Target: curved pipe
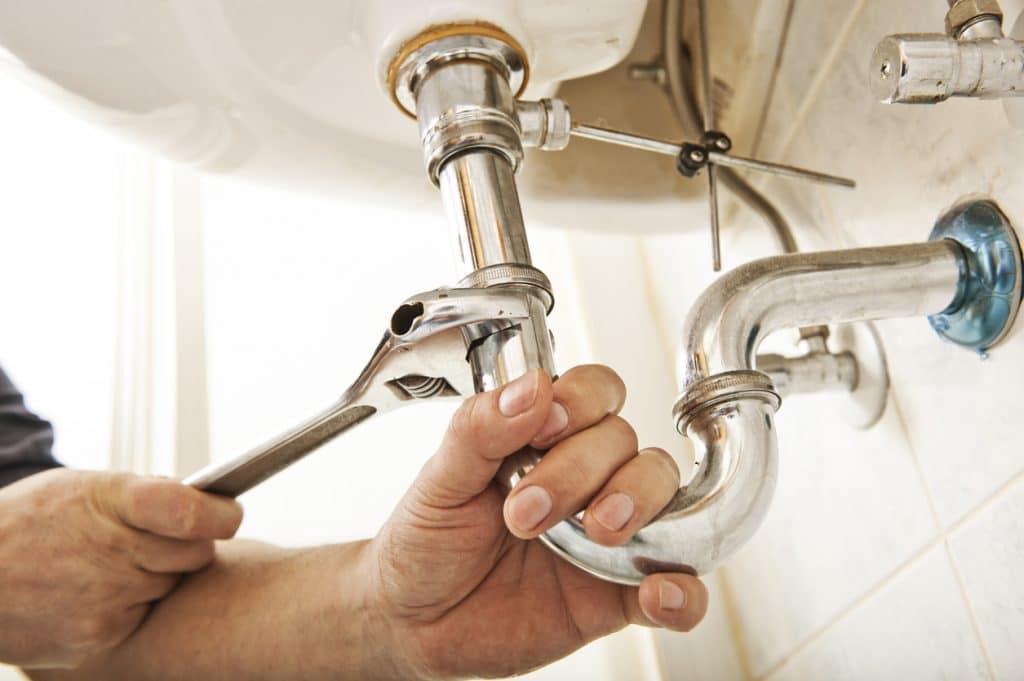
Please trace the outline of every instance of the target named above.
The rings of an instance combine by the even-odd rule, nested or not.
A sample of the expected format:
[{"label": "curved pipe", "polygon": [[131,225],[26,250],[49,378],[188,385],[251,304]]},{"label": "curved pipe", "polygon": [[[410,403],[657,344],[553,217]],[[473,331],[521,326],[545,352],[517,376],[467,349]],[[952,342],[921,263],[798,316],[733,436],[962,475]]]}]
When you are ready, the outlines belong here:
[{"label": "curved pipe", "polygon": [[[564,522],[547,532],[541,540],[563,558],[600,578],[633,585],[652,572],[679,571],[700,574],[710,571],[746,542],[760,525],[774,492],[778,464],[774,414],[779,402],[767,376],[753,370],[758,344],[772,331],[800,326],[930,314],[955,308],[963,297],[961,280],[967,269],[961,247],[954,241],[942,240],[923,244],[786,255],[751,262],[721,277],[701,295],[685,323],[680,380],[684,392],[679,403],[691,405],[680,421],[697,450],[699,465],[693,480],[680,489],[661,516],[621,547],[603,547],[587,538],[577,518]],[[513,462],[512,482],[538,458]],[[708,392],[708,383],[716,386],[717,392]]]},{"label": "curved pipe", "polygon": [[703,380],[720,373],[754,369],[755,353],[762,340],[772,332],[792,327],[934,314],[948,309],[958,296],[965,263],[960,246],[949,239],[917,244],[796,254],[766,258],[747,263],[721,277],[700,296],[687,317],[679,359],[679,384],[684,392]]},{"label": "curved pipe", "polygon": [[774,433],[774,403],[755,397],[750,397],[709,409],[693,420],[687,434],[693,440],[700,465],[694,479],[679,491],[659,518],[641,530],[621,547],[610,548],[596,544],[587,537],[578,519],[570,519],[549,530],[541,539],[550,549],[577,567],[604,579],[626,584],[638,584],[644,576],[657,572],[707,573],[747,541],[757,529],[772,498],[777,474],[777,445]]}]

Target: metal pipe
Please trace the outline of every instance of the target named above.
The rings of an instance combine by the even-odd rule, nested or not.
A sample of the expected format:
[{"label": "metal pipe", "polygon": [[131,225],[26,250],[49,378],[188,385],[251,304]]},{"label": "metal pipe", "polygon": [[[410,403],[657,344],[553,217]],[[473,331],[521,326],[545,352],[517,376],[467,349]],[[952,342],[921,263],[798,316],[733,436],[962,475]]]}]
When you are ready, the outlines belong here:
[{"label": "metal pipe", "polygon": [[476,148],[453,157],[442,166],[439,175],[439,184],[446,215],[448,219],[459,278],[463,277],[478,269],[499,264],[512,263],[524,265],[532,264],[520,203],[512,167],[506,158],[490,150]]},{"label": "metal pipe", "polygon": [[959,246],[948,239],[917,244],[777,256],[750,262],[721,277],[699,297],[686,319],[679,365],[679,383],[683,390],[709,377],[728,372],[753,369],[756,348],[767,335],[782,328],[934,314],[947,309],[958,295],[964,261]]},{"label": "metal pipe", "polygon": [[879,44],[872,57],[870,71],[872,91],[878,100],[888,103],[934,103],[956,96],[991,98],[1024,96],[1024,43],[1010,38],[959,40],[940,34],[886,36]]},{"label": "metal pipe", "polygon": [[773,354],[762,354],[757,356],[756,369],[768,375],[777,393],[782,397],[795,394],[814,394],[824,392],[850,392],[858,386],[858,366],[856,358],[849,352],[833,354],[826,350],[797,357],[789,357]]},{"label": "metal pipe", "polygon": [[622,546],[613,548],[601,546],[589,540],[578,520],[568,519],[545,534],[544,541],[553,551],[581,569],[604,579],[626,584],[638,584],[646,575],[658,572],[683,572],[693,574],[706,574],[746,542],[757,529],[770,503],[777,475],[777,445],[773,430],[774,406],[768,401],[752,397],[702,413],[690,423],[687,434],[693,443],[700,466],[694,478],[679,491],[657,520],[641,530]]},{"label": "metal pipe", "polygon": [[[787,177],[852,188],[856,186],[856,182],[850,179],[788,165],[746,158],[712,150],[707,150],[707,159],[711,164],[738,167]],[[573,123],[570,131],[572,135],[587,139],[601,141],[675,157],[683,151],[684,147],[680,144],[597,126]]]},{"label": "metal pipe", "polygon": [[923,244],[779,256],[748,263],[720,278],[700,297],[687,320],[683,337],[682,412],[679,424],[697,448],[699,464],[694,478],[678,492],[659,518],[636,534],[626,545],[616,548],[601,547],[588,539],[577,520],[566,521],[547,533],[545,540],[558,554],[581,568],[610,581],[635,584],[650,572],[671,570],[702,574],[711,570],[744,543],[759,527],[774,491],[778,466],[774,414],[780,402],[768,376],[752,369],[757,346],[768,333],[781,328],[943,312],[961,297],[961,278],[967,268],[961,247],[952,241],[942,240]]}]

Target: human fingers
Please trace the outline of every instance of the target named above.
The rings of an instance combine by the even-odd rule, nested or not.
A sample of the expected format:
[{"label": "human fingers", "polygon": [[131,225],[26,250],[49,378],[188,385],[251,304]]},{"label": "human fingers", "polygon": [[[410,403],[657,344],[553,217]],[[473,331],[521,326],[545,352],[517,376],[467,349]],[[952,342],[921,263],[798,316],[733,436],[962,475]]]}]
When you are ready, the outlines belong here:
[{"label": "human fingers", "polygon": [[622,598],[628,620],[632,623],[647,626],[657,626],[676,631],[684,632],[693,629],[705,616],[708,605],[708,592],[703,582],[694,576],[678,573],[661,573],[648,576],[641,583],[639,587],[623,587]]},{"label": "human fingers", "polygon": [[555,381],[553,388],[553,396],[549,414],[544,424],[531,443],[537,448],[548,448],[570,436],[601,421],[609,414],[618,414],[626,399],[626,388],[620,377],[611,369],[602,365],[583,365],[569,370]]},{"label": "human fingers", "polygon": [[215,546],[213,540],[198,540],[188,541],[164,537],[146,532],[136,531],[132,553],[134,563],[139,567],[149,572],[158,573],[177,573],[197,571],[211,562],[215,554]]},{"label": "human fingers", "polygon": [[477,496],[490,485],[504,458],[526,446],[539,430],[548,414],[552,392],[552,382],[542,370],[533,370],[498,390],[475,395],[466,400],[453,416],[441,447],[423,468],[415,484],[415,490],[431,505],[442,507],[456,507]]},{"label": "human fingers", "polygon": [[525,475],[507,497],[504,506],[505,521],[511,533],[523,539],[533,538],[584,507],[590,500],[625,463],[635,457],[637,452],[637,436],[632,427],[623,419],[617,416],[606,416],[600,423],[558,443],[530,472]]},{"label": "human fingers", "polygon": [[227,539],[234,535],[242,521],[242,508],[236,501],[216,495],[205,493],[168,478],[119,476],[112,487],[107,486],[108,501],[119,518],[128,526],[162,536],[183,540],[200,540]]},{"label": "human fingers", "polygon": [[676,464],[665,450],[653,448],[643,450],[619,469],[594,497],[584,513],[583,524],[588,536],[601,544],[612,546],[620,546],[660,513],[679,489],[680,477]]}]

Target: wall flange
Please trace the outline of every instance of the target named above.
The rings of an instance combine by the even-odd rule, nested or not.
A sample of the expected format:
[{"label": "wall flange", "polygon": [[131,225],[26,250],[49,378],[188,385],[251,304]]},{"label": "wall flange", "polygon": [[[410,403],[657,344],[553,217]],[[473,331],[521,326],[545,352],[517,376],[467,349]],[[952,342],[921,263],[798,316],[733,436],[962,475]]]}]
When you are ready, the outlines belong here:
[{"label": "wall flange", "polygon": [[930,236],[930,240],[948,239],[957,243],[964,250],[966,271],[962,276],[959,294],[947,309],[927,318],[940,337],[985,356],[989,350],[1005,339],[1012,328],[1022,302],[1024,267],[1020,243],[1010,221],[993,200],[979,196],[969,196],[960,200],[939,218]]}]

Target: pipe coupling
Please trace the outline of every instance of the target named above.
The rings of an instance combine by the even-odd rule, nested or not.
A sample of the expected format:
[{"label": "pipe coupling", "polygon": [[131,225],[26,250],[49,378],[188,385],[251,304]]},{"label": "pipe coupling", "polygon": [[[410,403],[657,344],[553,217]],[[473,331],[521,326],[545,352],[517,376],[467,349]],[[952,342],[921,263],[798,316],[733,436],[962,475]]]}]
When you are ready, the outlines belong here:
[{"label": "pipe coupling", "polygon": [[505,263],[488,266],[471,272],[458,283],[457,288],[526,287],[543,301],[547,313],[550,314],[554,306],[554,298],[550,281],[542,271],[532,266],[513,263]]},{"label": "pipe coupling", "polygon": [[411,104],[417,118],[428,176],[435,185],[439,184],[440,168],[454,155],[473,149],[489,149],[505,157],[515,171],[524,157],[514,92],[522,84],[525,68],[522,54],[501,38],[476,35],[458,35],[438,39],[409,52],[398,69],[395,85],[395,98],[404,106]]},{"label": "pipe coupling", "polygon": [[994,30],[1000,30],[1000,36],[1003,17],[1003,13],[998,0],[955,0],[946,14],[945,23],[948,35],[959,40],[966,32],[977,24],[985,22],[992,22]]},{"label": "pipe coupling", "polygon": [[724,403],[747,398],[760,399],[768,403],[777,411],[781,405],[781,399],[769,376],[759,371],[747,370],[738,370],[718,374],[701,380],[687,387],[677,400],[673,410],[676,428],[680,434],[686,435],[689,424],[700,412]]}]

